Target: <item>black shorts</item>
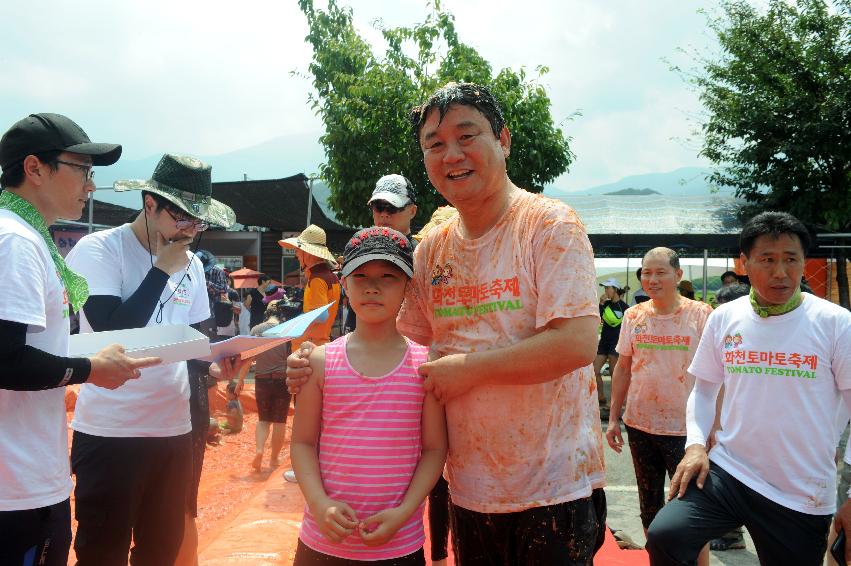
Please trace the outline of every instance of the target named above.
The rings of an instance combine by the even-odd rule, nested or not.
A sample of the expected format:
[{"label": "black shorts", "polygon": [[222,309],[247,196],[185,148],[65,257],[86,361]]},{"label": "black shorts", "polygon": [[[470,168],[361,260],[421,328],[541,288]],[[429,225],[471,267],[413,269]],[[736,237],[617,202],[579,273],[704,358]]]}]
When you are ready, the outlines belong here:
[{"label": "black shorts", "polygon": [[173,564],[183,539],[186,511],[187,492],[192,481],[191,433],[170,437],[100,437],[74,431],[71,453],[72,470],[77,479],[75,488],[77,528],[74,546],[79,566],[126,566],[131,551],[130,563],[136,566],[159,566]]},{"label": "black shorts", "polygon": [[287,389],[285,380],[277,378],[260,378],[255,380],[255,392],[258,411],[258,420],[262,422],[281,423],[285,423],[287,419],[290,403],[291,396]]},{"label": "black shorts", "polygon": [[50,506],[26,510],[0,511],[0,565],[29,566],[39,565],[50,566],[67,566],[72,537],[71,530],[71,521],[70,498]]},{"label": "black shorts", "polygon": [[450,503],[451,530],[456,564],[470,564],[485,566],[537,566],[541,565],[562,566],[591,566],[605,530],[604,493],[595,491],[595,495],[573,501],[541,507],[536,507],[512,513],[478,513]]},{"label": "black shorts", "polygon": [[299,538],[293,566],[425,566],[425,560],[424,551],[421,547],[417,552],[398,558],[373,561],[362,561],[336,557],[323,554],[305,545]]},{"label": "black shorts", "polygon": [[618,343],[618,339],[616,338],[613,340],[606,339],[601,337],[598,346],[597,355],[601,355],[608,356],[610,355],[617,356],[618,354],[616,350],[616,347]]}]

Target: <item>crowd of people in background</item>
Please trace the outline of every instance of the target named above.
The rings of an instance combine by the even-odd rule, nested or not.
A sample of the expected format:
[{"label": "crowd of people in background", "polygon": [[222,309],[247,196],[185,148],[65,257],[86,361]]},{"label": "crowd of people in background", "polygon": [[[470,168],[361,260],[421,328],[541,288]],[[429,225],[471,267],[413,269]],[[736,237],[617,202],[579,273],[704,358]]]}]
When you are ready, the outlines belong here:
[{"label": "crowd of people in background", "polygon": [[[81,127],[60,114],[34,114],[13,125],[0,140],[0,259],[8,268],[0,293],[20,299],[0,304],[0,564],[65,566],[72,541],[70,494],[74,489],[77,530],[73,543],[79,565],[195,565],[197,561],[197,498],[207,439],[221,424],[210,418],[209,386],[227,381],[226,432],[239,435],[245,424],[240,397],[253,380],[258,410],[252,471],[283,465],[289,409],[295,405],[288,481],[297,483],[306,499],[295,564],[425,564],[425,501],[433,565],[445,565],[450,537],[457,565],[591,565],[607,533],[603,440],[617,453],[629,446],[650,559],[653,565],[708,564],[708,549],[742,548],[745,526],[763,564],[821,564],[832,521],[836,532],[851,528],[851,502],[836,481],[836,446],[851,409],[851,313],[813,294],[802,277],[811,236],[789,213],[763,212],[743,225],[739,261],[743,275],[725,271],[714,309],[684,276],[677,252],[661,246],[643,256],[632,301],[616,276],[599,283],[586,227],[568,205],[521,189],[507,175],[513,141],[498,101],[485,86],[450,82],[409,112],[410,125],[431,184],[450,206],[438,208],[420,234],[411,234],[419,197],[411,181],[398,173],[379,177],[368,203],[375,225],[355,232],[339,257],[329,249],[325,232],[315,224],[278,244],[296,252],[304,288],[287,288],[263,274],[239,291],[215,256],[201,247],[202,234],[212,226],[227,228],[237,221],[231,208],[212,198],[211,166],[186,155],[164,154],[148,181],[117,181],[115,191],[138,191],[141,210],[125,225],[87,235],[63,259],[47,230],[59,218],[77,219],[93,186],[93,167],[116,163],[121,145],[92,143]],[[246,360],[234,355],[214,363],[192,360],[163,365],[158,358],[132,359],[116,344],[86,357],[69,356],[70,314],[79,312],[81,333],[186,324],[206,333],[211,342],[263,332],[306,311],[329,305],[329,316],[311,325],[302,337]],[[80,383],[69,459],[64,387]],[[604,373],[611,376],[611,397],[606,396]]]}]

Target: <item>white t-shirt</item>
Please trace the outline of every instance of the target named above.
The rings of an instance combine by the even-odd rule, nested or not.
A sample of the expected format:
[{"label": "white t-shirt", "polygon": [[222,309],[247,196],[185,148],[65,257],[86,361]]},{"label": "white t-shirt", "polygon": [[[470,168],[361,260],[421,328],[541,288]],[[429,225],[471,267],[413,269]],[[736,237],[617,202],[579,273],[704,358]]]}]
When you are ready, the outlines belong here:
[{"label": "white t-shirt", "polygon": [[[113,391],[83,383],[76,405],[72,428],[86,434],[107,437],[166,437],[190,433],[189,392],[186,362],[179,362],[143,369],[139,379],[129,381]],[[119,227],[87,235],[78,242],[68,255],[68,264],[89,281],[91,295],[119,296],[125,302],[137,289],[151,268],[150,254],[139,242],[128,223]],[[155,307],[147,326],[199,323],[210,317],[209,306],[202,263],[187,251],[188,277],[183,269],[170,277],[159,299],[166,302],[160,323],[156,321],[159,304]],[[81,332],[93,332],[83,312],[80,320]]]},{"label": "white t-shirt", "polygon": [[250,335],[250,309],[246,307],[243,302],[238,302],[233,304],[239,307],[240,311],[238,318],[238,335]]},{"label": "white t-shirt", "polygon": [[719,307],[709,318],[689,371],[697,378],[725,385],[725,393],[721,417],[722,430],[717,433],[717,444],[710,452],[710,459],[747,486],[780,505],[806,514],[825,515],[835,511],[836,475],[836,414],[842,399],[839,390],[851,389],[851,312],[811,294],[804,294],[802,306],[784,315],[761,318],[754,312],[747,296]]},{"label": "white t-shirt", "polygon": [[[21,392],[0,389],[0,511],[26,510],[52,505],[69,498],[73,485],[70,477],[64,386],[43,391]],[[41,235],[15,214],[6,210],[0,210],[0,264],[5,268],[0,283],[0,319],[27,324],[26,344],[54,355],[68,356],[69,324],[69,308],[64,286],[57,273],[48,249]]]},{"label": "white t-shirt", "polygon": [[[505,348],[536,334],[554,318],[599,317],[593,253],[583,225],[572,209],[557,201],[518,190],[504,215],[486,235],[470,241],[461,234],[458,217],[434,229],[415,249],[415,271],[396,325],[403,334],[432,342],[432,350],[439,356]],[[479,386],[449,401],[446,406],[449,446],[446,474],[454,504],[484,513],[505,513],[576,500],[590,495],[592,488],[602,487],[605,477],[599,411],[593,370],[590,365],[543,384]]]}]

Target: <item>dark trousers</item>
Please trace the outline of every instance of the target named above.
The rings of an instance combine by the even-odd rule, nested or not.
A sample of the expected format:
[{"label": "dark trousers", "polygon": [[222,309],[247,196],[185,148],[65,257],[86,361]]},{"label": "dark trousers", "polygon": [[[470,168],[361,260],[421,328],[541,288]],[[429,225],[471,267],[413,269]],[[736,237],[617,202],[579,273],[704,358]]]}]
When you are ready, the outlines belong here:
[{"label": "dark trousers", "polygon": [[428,520],[431,543],[431,561],[446,559],[448,554],[449,520],[449,488],[448,483],[441,475],[428,497]]},{"label": "dark trousers", "polygon": [[424,552],[422,548],[411,554],[398,558],[373,561],[362,561],[336,557],[320,553],[312,549],[299,540],[294,561],[292,566],[425,566],[425,561]]},{"label": "dark trousers", "polygon": [[192,450],[190,433],[173,437],[141,437],[123,438],[94,436],[74,431],[71,455],[72,469],[77,478],[75,493],[78,527],[74,544],[79,566],[122,566],[127,564],[131,536],[134,544],[129,562],[135,566],[163,566],[173,564],[183,538],[187,493],[192,477]]},{"label": "dark trousers", "polygon": [[674,499],[661,509],[649,529],[647,546],[652,566],[695,565],[699,552],[707,542],[743,525],[747,528],[754,542],[761,564],[773,566],[816,566],[822,564],[827,544],[827,537],[832,515],[811,515],[791,510],[768,499],[749,488],[713,463],[702,490],[692,481],[682,499]]},{"label": "dark trousers", "polygon": [[50,506],[27,510],[5,511],[0,512],[0,566],[67,566],[68,556],[71,543],[71,523],[70,500],[66,500]]},{"label": "dark trousers", "polygon": [[602,490],[596,490],[592,496],[569,502],[534,508],[512,513],[479,513],[451,504],[450,511],[455,563],[462,565],[491,566],[592,566],[593,557],[605,533],[605,497]]},{"label": "dark trousers", "polygon": [[669,478],[673,476],[677,466],[684,456],[686,436],[672,436],[652,434],[625,425],[637,483],[639,497],[640,515],[643,527],[647,529],[660,509],[665,503],[666,498],[665,489],[665,477],[666,471]]}]

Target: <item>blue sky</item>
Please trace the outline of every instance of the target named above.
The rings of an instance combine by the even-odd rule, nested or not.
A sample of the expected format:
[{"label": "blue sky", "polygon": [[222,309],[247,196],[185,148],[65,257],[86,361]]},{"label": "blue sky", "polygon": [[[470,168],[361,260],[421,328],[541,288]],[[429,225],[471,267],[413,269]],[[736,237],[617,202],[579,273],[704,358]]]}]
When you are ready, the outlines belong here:
[{"label": "blue sky", "polygon": [[[290,71],[306,72],[312,53],[303,40],[308,28],[295,0],[237,2],[153,0],[142,2],[41,0],[35,3],[3,2],[0,12],[5,31],[0,37],[0,130],[31,112],[61,112],[78,122],[94,140],[123,143],[125,159],[141,159],[170,150],[204,156],[226,153],[284,135],[304,136],[309,144],[321,134],[322,124],[306,105],[310,82]],[[576,189],[618,180],[625,176],[708,164],[697,157],[700,142],[688,139],[701,108],[697,97],[662,58],[688,64],[676,48],[713,49],[699,7],[714,9],[714,2],[683,0],[582,0],[443,0],[443,7],[454,14],[460,38],[475,47],[496,68],[547,65],[551,71],[543,80],[553,102],[552,114],[572,139],[578,161],[555,184],[564,189]],[[380,47],[381,38],[370,22],[380,17],[386,25],[409,25],[426,18],[426,0],[348,0],[362,35]],[[583,115],[567,121],[576,110]]]}]

